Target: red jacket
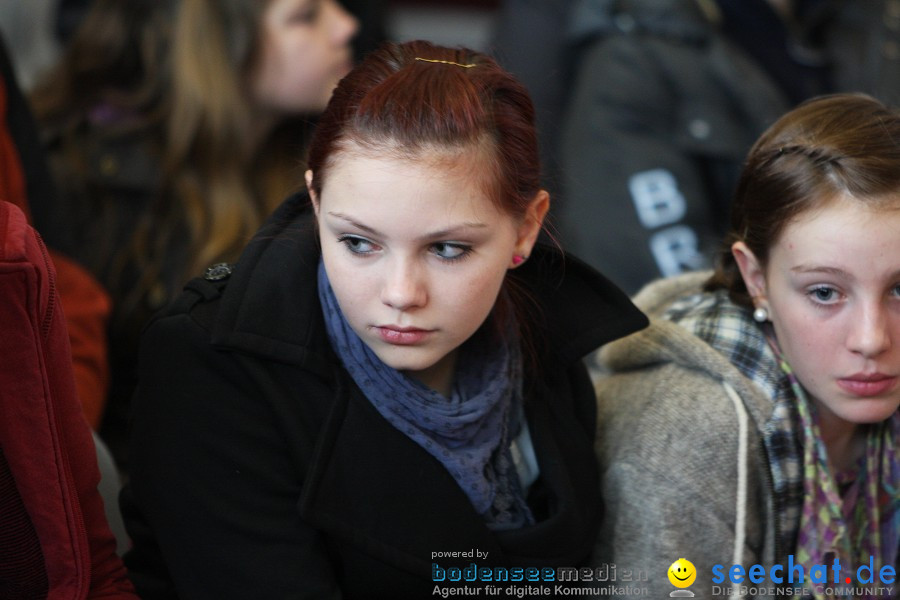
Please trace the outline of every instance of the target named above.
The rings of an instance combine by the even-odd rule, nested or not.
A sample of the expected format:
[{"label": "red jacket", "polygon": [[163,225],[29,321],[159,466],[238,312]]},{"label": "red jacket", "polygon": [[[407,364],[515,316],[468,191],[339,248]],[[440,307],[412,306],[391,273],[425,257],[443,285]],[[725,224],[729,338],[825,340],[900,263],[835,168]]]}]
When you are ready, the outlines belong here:
[{"label": "red jacket", "polygon": [[[88,421],[95,429],[99,428],[104,410],[109,380],[106,340],[106,323],[111,310],[111,301],[102,286],[80,265],[60,254],[51,252],[58,275],[58,286],[70,336],[76,385]],[[0,199],[13,203],[29,215],[29,193],[32,202],[47,203],[46,194],[55,193],[42,179],[49,176],[27,104],[15,82],[13,71],[0,40],[0,157]]]},{"label": "red jacket", "polygon": [[49,600],[97,598],[137,599],[116,551],[116,542],[109,529],[97,487],[100,477],[92,437],[76,394],[68,336],[56,289],[56,274],[43,243],[26,221],[24,213],[12,204],[0,200],[0,445],[39,540],[49,583]]}]

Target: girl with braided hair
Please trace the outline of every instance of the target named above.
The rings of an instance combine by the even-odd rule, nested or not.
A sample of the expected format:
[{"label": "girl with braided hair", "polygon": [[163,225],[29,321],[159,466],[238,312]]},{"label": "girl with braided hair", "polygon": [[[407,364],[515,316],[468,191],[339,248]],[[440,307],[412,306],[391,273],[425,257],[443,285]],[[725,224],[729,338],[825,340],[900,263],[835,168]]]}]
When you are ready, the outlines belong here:
[{"label": "girl with braided hair", "polygon": [[[682,556],[697,568],[693,595],[705,598],[740,592],[727,587],[754,586],[749,579],[729,576],[731,565],[762,565],[766,574],[762,588],[790,587],[788,565],[802,567],[806,579],[791,578],[802,596],[822,599],[859,589],[858,567],[874,565],[876,586],[881,569],[896,570],[900,532],[900,268],[900,113],[864,95],[834,95],[811,100],[783,116],[763,134],[748,154],[732,206],[731,229],[715,272],[674,277],[650,284],[635,300],[651,317],[651,328],[604,349],[598,358],[613,374],[598,379],[601,478],[607,514],[598,543],[598,560],[644,568],[657,598],[674,590],[667,576],[668,566]],[[827,586],[811,581],[814,565],[828,565]]]}]

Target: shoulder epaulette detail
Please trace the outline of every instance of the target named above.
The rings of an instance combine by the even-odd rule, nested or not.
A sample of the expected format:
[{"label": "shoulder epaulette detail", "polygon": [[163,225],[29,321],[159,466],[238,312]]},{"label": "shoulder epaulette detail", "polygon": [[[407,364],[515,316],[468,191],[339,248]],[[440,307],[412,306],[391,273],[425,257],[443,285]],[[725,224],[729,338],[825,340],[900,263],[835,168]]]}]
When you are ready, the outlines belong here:
[{"label": "shoulder epaulette detail", "polygon": [[207,281],[218,281],[229,278],[233,270],[233,265],[229,263],[216,263],[207,268],[203,276]]}]

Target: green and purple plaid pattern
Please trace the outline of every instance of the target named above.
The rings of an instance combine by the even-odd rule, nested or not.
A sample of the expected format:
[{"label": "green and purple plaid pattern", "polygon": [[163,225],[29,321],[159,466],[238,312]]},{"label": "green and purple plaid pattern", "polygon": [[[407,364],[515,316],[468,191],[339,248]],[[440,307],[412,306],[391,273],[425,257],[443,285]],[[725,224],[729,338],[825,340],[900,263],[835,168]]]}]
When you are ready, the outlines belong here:
[{"label": "green and purple plaid pattern", "polygon": [[[852,573],[858,565],[868,564],[872,556],[877,566],[896,565],[898,552],[898,533],[900,529],[900,500],[896,487],[900,479],[900,464],[896,443],[900,438],[900,414],[896,413],[885,422],[862,426],[865,433],[865,451],[857,467],[845,472],[833,473],[819,429],[815,405],[811,402],[790,366],[783,357],[774,335],[770,334],[767,339],[795,396],[800,420],[803,451],[803,476],[804,498],[795,556],[797,561],[809,571],[813,565],[831,564],[836,556],[840,561],[843,573]],[[813,587],[813,597],[817,600],[828,600],[839,597],[817,593]],[[850,582],[841,581],[838,587],[854,588],[856,583],[852,578]],[[866,598],[870,596],[853,595],[857,598]]]}]

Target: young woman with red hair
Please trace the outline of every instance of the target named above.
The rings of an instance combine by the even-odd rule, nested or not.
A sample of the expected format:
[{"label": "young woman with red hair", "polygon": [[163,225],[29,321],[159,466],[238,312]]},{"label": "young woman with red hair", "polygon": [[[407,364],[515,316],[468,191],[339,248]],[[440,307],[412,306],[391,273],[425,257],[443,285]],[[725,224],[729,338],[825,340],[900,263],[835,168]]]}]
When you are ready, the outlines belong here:
[{"label": "young woman with red hair", "polygon": [[612,283],[557,248],[536,243],[550,199],[541,186],[532,105],[524,87],[483,54],[412,41],[376,50],[340,82],[314,134],[306,175],[308,193],[287,199],[233,265],[218,265],[197,281],[145,332],[133,435],[131,483],[123,501],[135,548],[126,559],[142,597],[419,598],[430,596],[441,569],[466,566],[531,567],[579,566],[588,559],[599,515],[593,440],[596,400],[581,357],[600,345],[644,326],[645,318]]}]

